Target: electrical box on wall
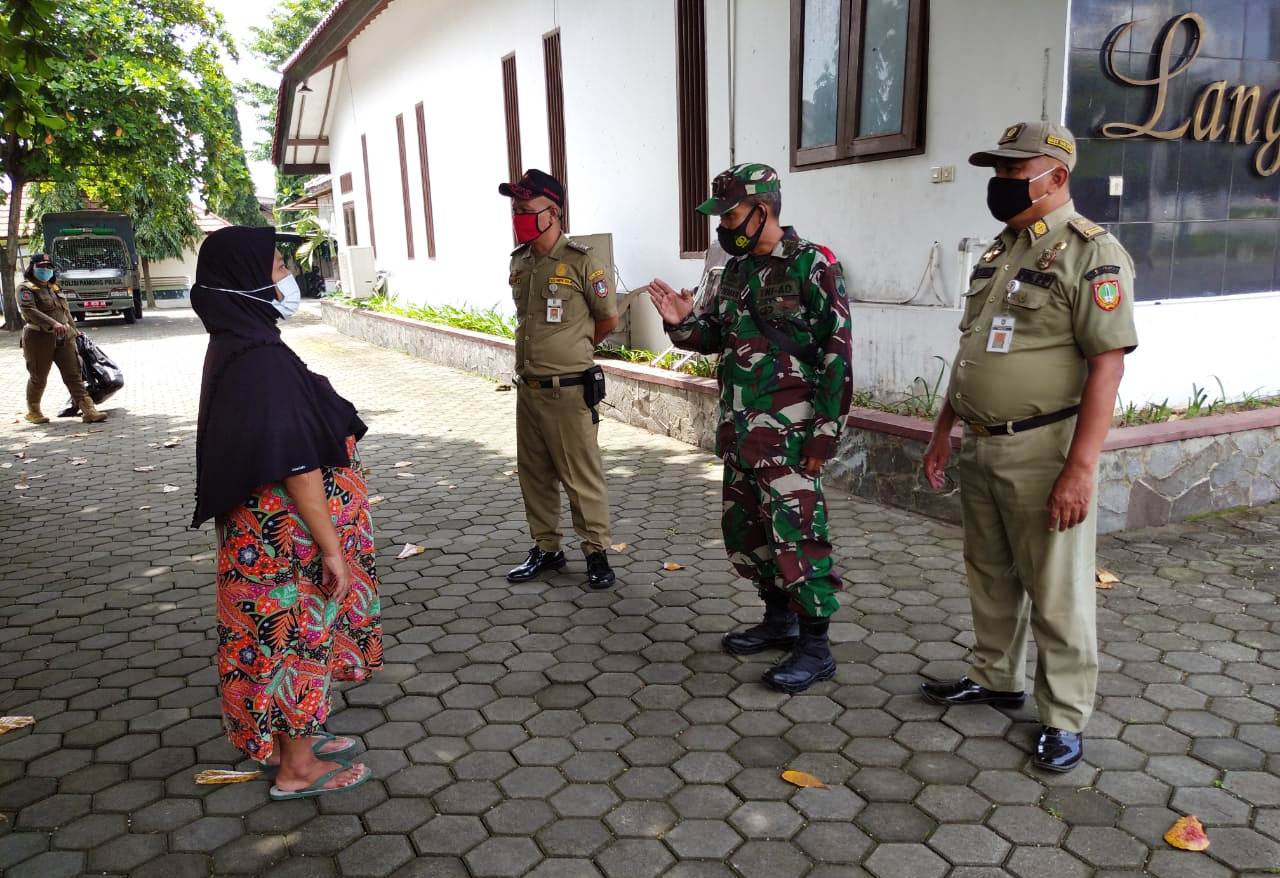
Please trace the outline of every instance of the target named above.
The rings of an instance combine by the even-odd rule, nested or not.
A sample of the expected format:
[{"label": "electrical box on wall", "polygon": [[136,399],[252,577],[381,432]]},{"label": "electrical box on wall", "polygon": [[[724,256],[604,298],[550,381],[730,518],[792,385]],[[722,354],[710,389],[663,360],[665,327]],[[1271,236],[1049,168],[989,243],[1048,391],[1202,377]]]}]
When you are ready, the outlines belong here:
[{"label": "electrical box on wall", "polygon": [[1124,179],[1122,176],[1109,176],[1109,196],[1118,197],[1123,195]]},{"label": "electrical box on wall", "polygon": [[366,299],[372,297],[375,278],[374,260],[372,247],[366,246],[342,247],[339,252],[339,271],[343,290],[347,295],[357,299]]},{"label": "electrical box on wall", "polygon": [[931,167],[930,172],[930,178],[933,183],[947,183],[954,182],[955,178],[955,166],[948,165],[946,166]]}]

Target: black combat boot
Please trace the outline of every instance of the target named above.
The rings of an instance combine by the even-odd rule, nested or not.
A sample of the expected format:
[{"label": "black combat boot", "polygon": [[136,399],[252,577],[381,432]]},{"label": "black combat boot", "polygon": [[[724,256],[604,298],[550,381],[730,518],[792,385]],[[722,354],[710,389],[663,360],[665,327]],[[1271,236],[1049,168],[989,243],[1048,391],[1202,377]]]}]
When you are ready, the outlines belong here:
[{"label": "black combat boot", "polygon": [[615,583],[616,577],[609,563],[605,552],[601,550],[592,553],[586,556],[588,575],[588,583],[589,587],[596,590],[607,589]]},{"label": "black combat boot", "polygon": [[828,637],[829,619],[800,616],[799,621],[799,639],[790,656],[764,674],[763,681],[772,688],[790,694],[797,694],[804,691],[817,682],[833,678],[836,668],[836,663],[830,651]]},{"label": "black combat boot", "polygon": [[765,603],[764,619],[761,623],[744,630],[727,633],[722,639],[723,649],[731,655],[749,655],[772,649],[790,649],[795,645],[800,633],[797,614],[790,609],[790,595],[773,587],[765,586],[758,590]]}]

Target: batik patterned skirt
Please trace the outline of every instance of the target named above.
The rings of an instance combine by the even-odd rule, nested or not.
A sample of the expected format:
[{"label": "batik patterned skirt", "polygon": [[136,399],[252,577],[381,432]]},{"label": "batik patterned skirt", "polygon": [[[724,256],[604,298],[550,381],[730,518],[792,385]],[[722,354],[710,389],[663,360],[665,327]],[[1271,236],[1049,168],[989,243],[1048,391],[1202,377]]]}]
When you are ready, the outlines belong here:
[{"label": "batik patterned skirt", "polygon": [[361,681],[382,667],[383,652],[374,544],[367,489],[354,438],[348,438],[351,467],[322,468],[325,496],[353,577],[350,591],[340,605],[327,597],[322,587],[322,557],[283,482],[264,485],[244,504],[218,520],[219,543],[217,586],[219,650],[218,663],[224,727],[232,744],[252,758],[263,762],[272,754],[274,734],[296,737],[314,736],[328,716],[330,681]]}]

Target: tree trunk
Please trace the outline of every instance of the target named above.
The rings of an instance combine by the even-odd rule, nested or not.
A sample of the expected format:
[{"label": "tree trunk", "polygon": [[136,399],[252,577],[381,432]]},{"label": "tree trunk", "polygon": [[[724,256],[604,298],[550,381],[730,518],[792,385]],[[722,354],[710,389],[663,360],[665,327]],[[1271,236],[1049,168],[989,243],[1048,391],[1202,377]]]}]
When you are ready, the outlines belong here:
[{"label": "tree trunk", "polygon": [[0,282],[3,295],[4,328],[9,331],[19,331],[23,323],[18,311],[14,276],[19,246],[18,236],[21,225],[22,197],[25,181],[10,168],[8,172],[11,182],[7,235],[4,257],[0,266]]},{"label": "tree trunk", "polygon": [[156,302],[150,272],[149,258],[145,256],[141,258],[143,274],[144,288],[148,310],[153,310],[156,306]]}]

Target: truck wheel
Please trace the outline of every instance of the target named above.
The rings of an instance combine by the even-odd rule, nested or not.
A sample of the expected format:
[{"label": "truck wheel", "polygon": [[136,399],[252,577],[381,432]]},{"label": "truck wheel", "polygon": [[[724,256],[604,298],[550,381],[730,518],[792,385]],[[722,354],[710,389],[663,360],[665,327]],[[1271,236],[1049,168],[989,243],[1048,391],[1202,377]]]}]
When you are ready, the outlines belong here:
[{"label": "truck wheel", "polygon": [[144,314],[143,311],[141,291],[134,291],[133,295],[134,301],[134,315],[136,319],[143,319]]},{"label": "truck wheel", "polygon": [[135,323],[136,319],[135,312],[131,307],[121,312],[126,325],[131,325]]}]

